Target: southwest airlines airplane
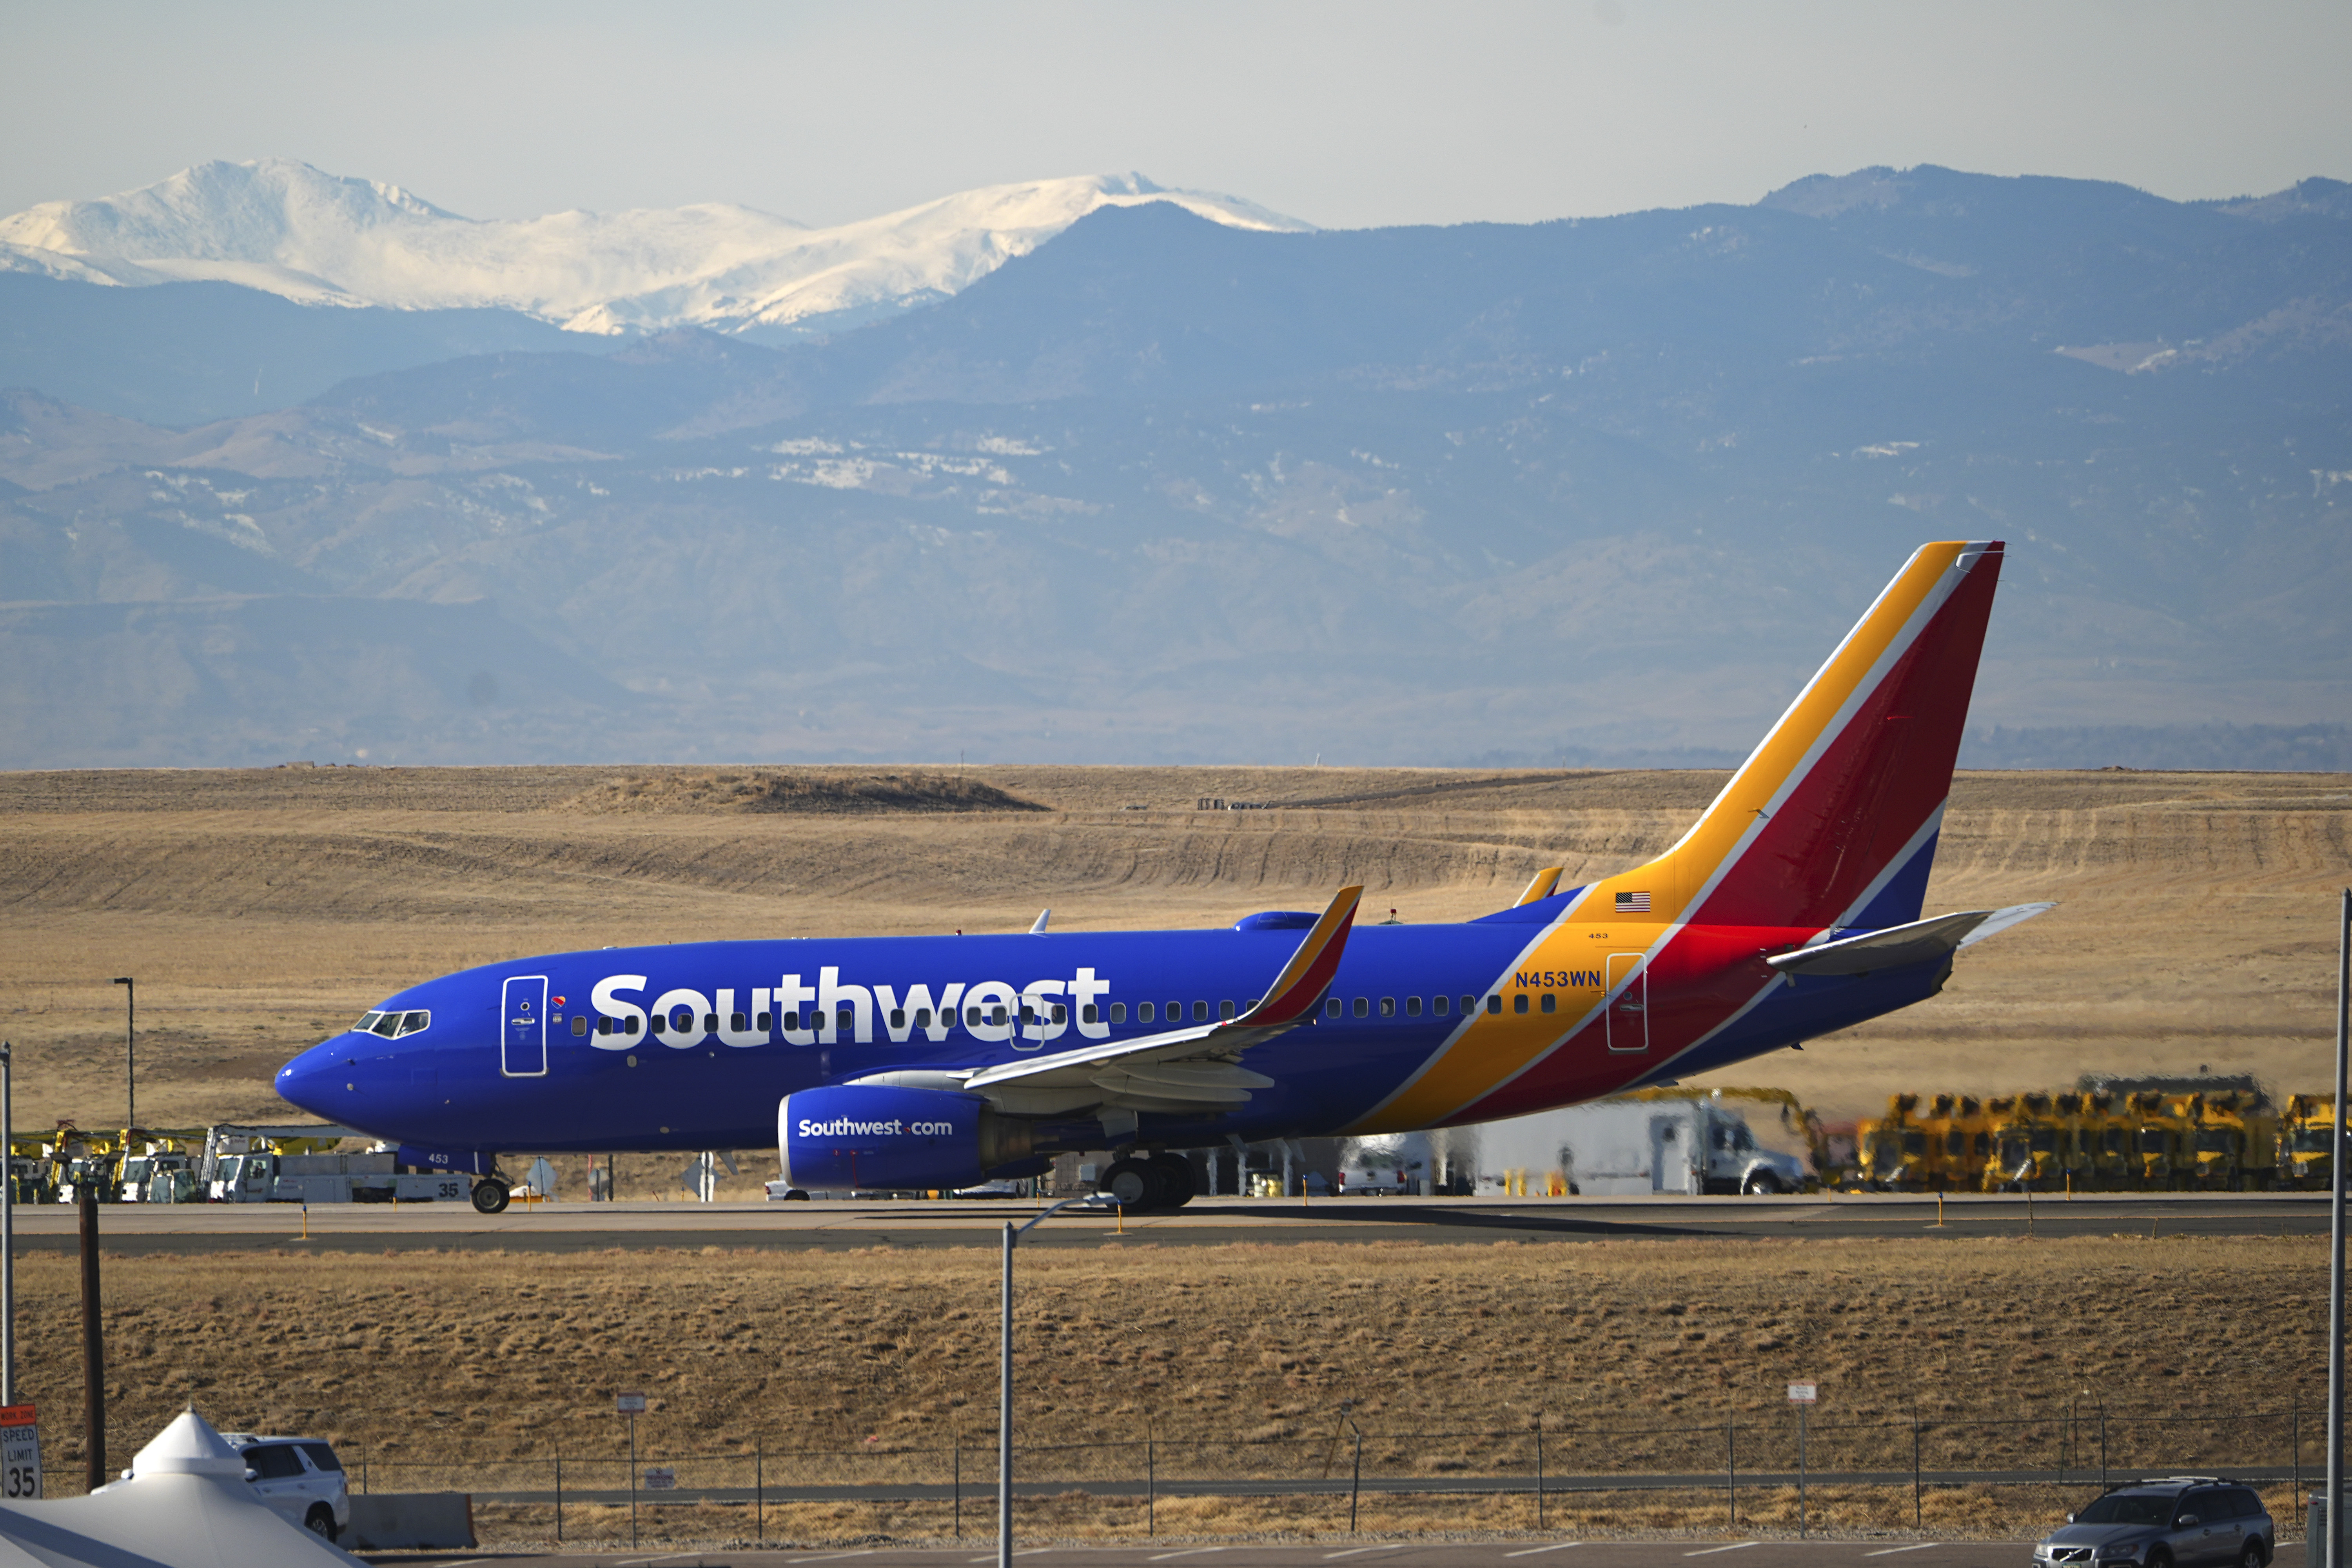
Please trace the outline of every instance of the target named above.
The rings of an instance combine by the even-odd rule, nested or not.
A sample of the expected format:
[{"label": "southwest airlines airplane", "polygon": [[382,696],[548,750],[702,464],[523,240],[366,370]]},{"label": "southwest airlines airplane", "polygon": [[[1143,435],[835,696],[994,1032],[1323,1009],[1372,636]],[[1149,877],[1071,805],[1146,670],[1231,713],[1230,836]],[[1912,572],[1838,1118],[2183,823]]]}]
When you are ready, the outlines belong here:
[{"label": "southwest airlines airplane", "polygon": [[1311,1135],[1373,1133],[1488,1121],[1617,1093],[1799,1044],[1935,995],[1962,948],[2049,905],[1923,915],[1923,900],[2002,557],[2000,542],[1931,542],[1915,553],[1696,823],[1659,858],[1587,886],[1559,890],[1558,868],[1540,873],[1514,907],[1459,924],[1351,927],[1361,888],[1343,888],[1323,911],[1264,911],[1221,930],[713,942],[569,952],[467,970],[406,989],[282,1068],[276,1087],[301,1109],[403,1145],[404,1162],[476,1173],[475,1204],[493,1213],[508,1201],[499,1152],[695,1151],[780,1143],[786,1182],[801,1189],[948,1189],[1044,1172],[1056,1152],[1115,1149],[1102,1188],[1136,1208],[1181,1205],[1196,1190],[1185,1148]]}]

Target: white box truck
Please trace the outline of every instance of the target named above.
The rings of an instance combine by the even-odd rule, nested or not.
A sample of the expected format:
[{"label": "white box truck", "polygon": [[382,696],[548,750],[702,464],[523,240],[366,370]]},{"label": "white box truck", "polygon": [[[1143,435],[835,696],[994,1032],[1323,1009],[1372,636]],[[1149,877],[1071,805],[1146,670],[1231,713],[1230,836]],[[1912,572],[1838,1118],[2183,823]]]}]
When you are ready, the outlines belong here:
[{"label": "white box truck", "polygon": [[1713,1096],[1692,1094],[1602,1100],[1477,1126],[1475,1146],[1476,1192],[1482,1195],[1538,1195],[1561,1189],[1586,1196],[1621,1196],[1655,1194],[1772,1194],[1802,1191],[1808,1176],[1803,1160],[1759,1144],[1740,1110]]}]

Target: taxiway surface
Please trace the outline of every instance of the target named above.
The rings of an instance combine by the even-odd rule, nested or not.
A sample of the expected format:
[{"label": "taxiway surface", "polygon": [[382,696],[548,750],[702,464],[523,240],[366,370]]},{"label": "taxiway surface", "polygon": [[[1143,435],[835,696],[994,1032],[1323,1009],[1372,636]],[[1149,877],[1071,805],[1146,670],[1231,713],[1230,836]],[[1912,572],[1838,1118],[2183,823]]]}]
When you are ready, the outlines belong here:
[{"label": "taxiway surface", "polygon": [[[2326,1234],[2329,1218],[2326,1194],[1963,1195],[1828,1194],[1771,1198],[1338,1199],[1334,1200],[1201,1199],[1177,1213],[1132,1216],[1097,1207],[1066,1209],[1024,1238],[1030,1247],[1387,1242],[1568,1242],[1627,1239],[2055,1237],[2126,1235],[2273,1236]],[[1042,1203],[996,1201],[519,1204],[493,1216],[461,1205],[109,1205],[100,1224],[109,1252],[184,1254],[268,1248],[553,1251],[704,1247],[780,1249],[995,1247],[1004,1222],[1033,1218]],[[18,1208],[15,1228],[20,1250],[69,1250],[78,1247],[76,1211],[66,1206]]]}]

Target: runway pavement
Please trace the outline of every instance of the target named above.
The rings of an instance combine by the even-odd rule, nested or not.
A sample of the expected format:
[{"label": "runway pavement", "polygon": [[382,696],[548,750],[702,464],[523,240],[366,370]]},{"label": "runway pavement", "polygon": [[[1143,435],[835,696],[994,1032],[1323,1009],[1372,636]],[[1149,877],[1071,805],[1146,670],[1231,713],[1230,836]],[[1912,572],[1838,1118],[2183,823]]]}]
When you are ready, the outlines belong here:
[{"label": "runway pavement", "polygon": [[[1607,1541],[1568,1538],[1479,1542],[1182,1545],[1018,1549],[1024,1568],[2028,1568],[2030,1542],[1969,1542],[1890,1539],[1784,1541],[1732,1536],[1711,1539]],[[780,1550],[659,1553],[615,1552],[597,1554],[363,1553],[373,1562],[436,1568],[509,1563],[551,1568],[812,1568],[820,1563],[846,1568],[959,1568],[997,1561],[987,1542],[973,1540],[950,1546],[920,1549]],[[2305,1568],[2301,1542],[2281,1543],[2274,1568]]]},{"label": "runway pavement", "polygon": [[[1127,1215],[1107,1208],[1071,1208],[1028,1234],[1023,1245],[1069,1247],[1415,1241],[1437,1244],[1648,1239],[1894,1237],[1954,1239],[1991,1237],[2323,1235],[2328,1226],[2326,1194],[1964,1195],[1822,1194],[1801,1196],[1487,1199],[1201,1199],[1174,1215]],[[108,1252],[181,1254],[261,1249],[568,1251],[703,1247],[782,1249],[995,1247],[1004,1221],[1033,1217],[1041,1203],[994,1201],[908,1202],[520,1204],[489,1216],[461,1204],[299,1205],[107,1205],[100,1215]],[[76,1211],[62,1205],[18,1207],[15,1226],[20,1252],[76,1247]]]}]

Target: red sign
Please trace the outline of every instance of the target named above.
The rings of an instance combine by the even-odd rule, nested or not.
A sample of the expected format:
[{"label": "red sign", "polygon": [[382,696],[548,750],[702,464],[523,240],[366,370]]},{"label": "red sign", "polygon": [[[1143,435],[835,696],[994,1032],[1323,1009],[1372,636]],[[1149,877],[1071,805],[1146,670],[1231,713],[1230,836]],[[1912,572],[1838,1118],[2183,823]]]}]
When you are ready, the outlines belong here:
[{"label": "red sign", "polygon": [[30,1404],[0,1406],[0,1427],[35,1426],[37,1422],[36,1406]]}]

